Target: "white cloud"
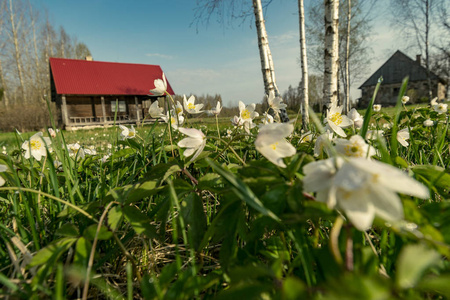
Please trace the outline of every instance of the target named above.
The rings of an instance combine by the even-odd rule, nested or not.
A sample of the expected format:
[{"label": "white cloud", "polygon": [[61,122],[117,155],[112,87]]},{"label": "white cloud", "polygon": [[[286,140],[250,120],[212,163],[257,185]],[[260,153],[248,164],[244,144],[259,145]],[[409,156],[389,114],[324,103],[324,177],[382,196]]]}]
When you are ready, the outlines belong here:
[{"label": "white cloud", "polygon": [[270,35],[270,33],[268,37],[269,41],[269,44],[272,45],[280,44],[291,43],[295,42],[295,43],[299,44],[299,35],[298,31],[295,31],[291,30],[279,35]]},{"label": "white cloud", "polygon": [[165,59],[173,59],[174,57],[169,55],[157,53],[146,53],[145,55],[149,57],[155,57]]}]

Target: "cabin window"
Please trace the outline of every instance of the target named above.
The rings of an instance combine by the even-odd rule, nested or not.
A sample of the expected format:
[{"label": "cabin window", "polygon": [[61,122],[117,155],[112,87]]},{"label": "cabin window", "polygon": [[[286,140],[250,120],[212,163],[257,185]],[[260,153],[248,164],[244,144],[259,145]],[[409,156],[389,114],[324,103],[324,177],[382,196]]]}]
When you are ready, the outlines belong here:
[{"label": "cabin window", "polygon": [[[117,112],[126,112],[126,102],[124,101],[118,101],[118,108]],[[116,101],[111,101],[111,111],[114,112],[116,111]]]}]

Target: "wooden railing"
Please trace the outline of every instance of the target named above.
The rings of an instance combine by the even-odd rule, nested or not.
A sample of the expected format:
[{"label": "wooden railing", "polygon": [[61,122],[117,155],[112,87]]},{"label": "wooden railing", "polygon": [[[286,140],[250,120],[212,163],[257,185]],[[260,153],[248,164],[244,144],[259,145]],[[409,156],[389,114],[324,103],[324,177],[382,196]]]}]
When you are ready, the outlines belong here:
[{"label": "wooden railing", "polygon": [[[114,116],[98,117],[89,116],[87,117],[69,117],[71,125],[72,124],[80,124],[95,123],[112,122],[114,121]],[[130,120],[128,115],[119,115],[116,117],[116,121],[126,121]]]}]

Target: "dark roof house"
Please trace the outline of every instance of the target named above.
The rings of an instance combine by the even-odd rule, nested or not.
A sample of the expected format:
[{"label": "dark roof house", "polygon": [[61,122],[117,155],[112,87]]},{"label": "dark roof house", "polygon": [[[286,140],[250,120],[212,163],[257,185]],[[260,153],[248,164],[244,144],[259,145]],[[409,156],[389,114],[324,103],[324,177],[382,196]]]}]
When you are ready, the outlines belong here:
[{"label": "dark roof house", "polygon": [[[409,77],[407,94],[409,95],[413,103],[425,98],[428,102],[428,87],[427,70],[421,63],[421,59],[420,55],[416,55],[416,60],[412,59],[400,51],[398,49],[389,59],[366,80],[359,88],[363,92],[359,104],[360,107],[366,107],[372,97],[376,84],[381,76],[383,80],[377,95],[376,103],[388,106],[396,104],[397,99],[403,79],[408,76]],[[444,81],[439,78],[436,74],[430,71],[431,88],[434,97],[445,98],[445,90]]]},{"label": "dark roof house", "polygon": [[[162,79],[163,72],[160,66],[156,65],[104,62],[97,61],[54,58],[50,58],[51,98],[56,103],[58,111],[58,123],[70,130],[76,127],[113,124],[117,109],[116,123],[139,123],[147,111],[143,107],[143,101],[158,98],[150,94],[150,90],[154,88],[154,79]],[[167,86],[167,92],[173,96],[174,92],[168,81]]]}]

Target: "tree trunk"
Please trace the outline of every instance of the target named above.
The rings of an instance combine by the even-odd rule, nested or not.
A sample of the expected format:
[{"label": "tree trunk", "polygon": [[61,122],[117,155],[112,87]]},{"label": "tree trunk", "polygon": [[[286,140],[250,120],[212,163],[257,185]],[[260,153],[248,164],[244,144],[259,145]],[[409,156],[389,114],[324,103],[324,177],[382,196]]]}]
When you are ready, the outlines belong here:
[{"label": "tree trunk", "polygon": [[15,50],[15,58],[18,75],[20,83],[20,88],[21,92],[22,100],[24,103],[26,101],[25,90],[25,86],[24,82],[22,66],[21,61],[21,55],[19,49],[18,33],[17,31],[16,24],[14,18],[14,13],[12,4],[12,0],[9,0],[9,14],[11,25],[13,42]]},{"label": "tree trunk", "polygon": [[348,9],[347,14],[347,28],[346,47],[345,68],[345,85],[344,87],[345,91],[344,106],[344,111],[342,111],[346,114],[349,112],[350,108],[350,86],[349,65],[350,41],[351,21],[351,0],[347,0]]},{"label": "tree trunk", "polygon": [[253,4],[255,19],[255,23],[257,31],[258,39],[258,43],[260,54],[262,71],[265,91],[265,95],[269,95],[270,91],[274,91],[276,95],[280,95],[276,85],[274,77],[273,63],[269,46],[267,32],[265,27],[265,23],[263,15],[261,0],[252,0]]},{"label": "tree trunk", "polygon": [[36,32],[36,17],[33,13],[32,7],[31,3],[29,3],[30,15],[32,30],[33,37],[34,57],[35,65],[36,69],[35,76],[35,80],[36,90],[37,90],[39,94],[38,96],[41,101],[44,102],[43,94],[44,86],[42,83],[41,76],[42,75],[41,70],[38,52],[38,50]]},{"label": "tree trunk", "polygon": [[324,102],[328,105],[334,104],[337,105],[338,90],[337,89],[339,56],[338,47],[338,37],[339,7],[339,0],[324,0],[325,10],[325,40],[324,63]]},{"label": "tree trunk", "polygon": [[7,96],[6,85],[6,84],[3,72],[2,66],[2,62],[0,59],[0,79],[3,91],[3,94],[2,101],[5,107],[9,105],[9,100]]},{"label": "tree trunk", "polygon": [[301,61],[302,75],[302,98],[301,102],[302,110],[302,125],[303,129],[306,129],[309,123],[309,96],[308,83],[309,85],[307,58],[306,46],[305,29],[304,6],[303,0],[298,0],[299,14],[299,20],[300,42]]},{"label": "tree trunk", "polygon": [[425,3],[426,7],[425,8],[425,16],[426,20],[425,29],[425,42],[426,62],[426,68],[427,74],[428,88],[429,100],[431,100],[433,96],[432,92],[431,81],[430,71],[429,56],[429,30],[430,32],[429,15],[430,11],[429,4],[429,0],[426,0]]}]

